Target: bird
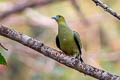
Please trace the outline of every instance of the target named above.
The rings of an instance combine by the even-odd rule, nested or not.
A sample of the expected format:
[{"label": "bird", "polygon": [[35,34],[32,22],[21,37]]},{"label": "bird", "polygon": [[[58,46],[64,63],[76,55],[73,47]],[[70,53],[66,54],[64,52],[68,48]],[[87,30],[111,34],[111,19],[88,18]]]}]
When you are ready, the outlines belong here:
[{"label": "bird", "polygon": [[70,56],[75,56],[73,57],[78,58],[82,63],[83,61],[83,60],[81,56],[82,52],[81,50],[82,46],[82,45],[79,34],[78,33],[78,32],[72,30],[67,24],[64,17],[61,15],[55,15],[57,16],[53,16],[52,19],[53,19],[57,22],[58,26],[58,33],[56,37],[56,46],[61,50],[67,55]]}]

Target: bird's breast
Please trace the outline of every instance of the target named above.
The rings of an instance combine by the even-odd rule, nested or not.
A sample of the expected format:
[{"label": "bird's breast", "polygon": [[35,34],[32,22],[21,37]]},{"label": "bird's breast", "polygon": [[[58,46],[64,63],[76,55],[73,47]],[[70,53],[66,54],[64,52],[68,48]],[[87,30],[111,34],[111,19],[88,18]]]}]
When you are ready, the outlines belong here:
[{"label": "bird's breast", "polygon": [[66,53],[68,55],[72,55],[79,52],[79,49],[78,49],[74,39],[74,35],[72,30],[68,27],[64,27],[64,25],[59,25],[58,30],[58,36],[60,44],[60,49]]},{"label": "bird's breast", "polygon": [[74,37],[72,36],[68,37],[70,36],[65,36],[64,34],[64,37],[60,38],[60,46],[61,50],[65,52],[65,53],[69,55],[73,55],[75,53],[79,52],[79,51],[74,40]]}]

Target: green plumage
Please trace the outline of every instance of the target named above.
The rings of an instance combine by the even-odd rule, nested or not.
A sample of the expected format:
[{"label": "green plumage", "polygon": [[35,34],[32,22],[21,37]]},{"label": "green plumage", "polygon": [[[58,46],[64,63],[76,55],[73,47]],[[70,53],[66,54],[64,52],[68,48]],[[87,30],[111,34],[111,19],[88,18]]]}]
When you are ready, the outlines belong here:
[{"label": "green plumage", "polygon": [[74,31],[72,31],[72,29],[67,25],[65,20],[63,16],[58,15],[52,18],[55,19],[57,21],[58,25],[58,34],[56,38],[56,43],[57,47],[61,49],[64,53],[70,56],[74,56],[78,58],[83,62],[83,61],[81,57],[81,49],[82,47],[80,37],[78,33]]}]

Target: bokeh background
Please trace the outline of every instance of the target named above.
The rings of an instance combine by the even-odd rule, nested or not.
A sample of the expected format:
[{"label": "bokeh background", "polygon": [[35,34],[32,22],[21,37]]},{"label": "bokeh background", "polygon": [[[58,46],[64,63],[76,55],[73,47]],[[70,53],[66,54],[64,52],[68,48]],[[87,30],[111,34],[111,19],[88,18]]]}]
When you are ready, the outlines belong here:
[{"label": "bokeh background", "polygon": [[[38,40],[55,49],[60,50],[56,47],[55,42],[55,38],[57,34],[57,24],[51,17],[56,15],[59,14],[64,16],[67,22],[72,29],[78,32],[79,32],[84,50],[83,56],[84,62],[98,68],[103,69],[108,72],[118,75],[120,75],[120,24],[119,20],[108,13],[101,8],[95,5],[92,1],[93,0],[0,0],[0,23],[12,29],[14,29]],[[6,59],[8,63],[8,66],[6,66],[0,65],[0,80],[96,80],[96,79],[85,75],[56,62],[56,61],[53,60],[42,55],[37,52],[18,43],[14,41],[1,36],[0,37],[0,43],[1,43],[9,50],[7,51],[3,50],[5,49],[0,48],[0,51],[2,54]],[[120,0],[101,0],[117,12],[118,12],[119,14],[120,10],[119,6]],[[31,5],[23,10],[19,10],[19,8],[23,7],[24,9],[25,5]],[[14,11],[18,9],[17,13]],[[14,14],[10,14],[13,12],[14,12]]]}]

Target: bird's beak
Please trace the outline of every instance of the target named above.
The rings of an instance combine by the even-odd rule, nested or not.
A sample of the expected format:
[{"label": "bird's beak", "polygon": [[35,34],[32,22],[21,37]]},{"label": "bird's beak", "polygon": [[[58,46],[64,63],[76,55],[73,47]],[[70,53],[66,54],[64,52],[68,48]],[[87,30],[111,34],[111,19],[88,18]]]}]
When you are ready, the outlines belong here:
[{"label": "bird's beak", "polygon": [[58,16],[54,16],[51,18],[57,20]]}]

